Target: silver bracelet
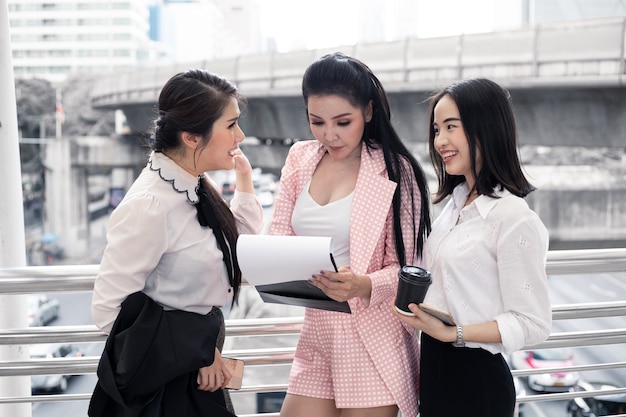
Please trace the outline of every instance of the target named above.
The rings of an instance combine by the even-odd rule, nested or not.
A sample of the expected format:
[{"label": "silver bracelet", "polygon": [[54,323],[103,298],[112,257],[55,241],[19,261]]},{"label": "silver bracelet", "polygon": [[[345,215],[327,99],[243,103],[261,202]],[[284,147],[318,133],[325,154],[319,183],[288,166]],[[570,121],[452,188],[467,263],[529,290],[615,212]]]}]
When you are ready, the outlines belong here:
[{"label": "silver bracelet", "polygon": [[465,343],[463,339],[463,326],[461,325],[457,325],[456,328],[456,332],[457,338],[456,336],[456,341],[451,344],[455,347],[465,347]]}]

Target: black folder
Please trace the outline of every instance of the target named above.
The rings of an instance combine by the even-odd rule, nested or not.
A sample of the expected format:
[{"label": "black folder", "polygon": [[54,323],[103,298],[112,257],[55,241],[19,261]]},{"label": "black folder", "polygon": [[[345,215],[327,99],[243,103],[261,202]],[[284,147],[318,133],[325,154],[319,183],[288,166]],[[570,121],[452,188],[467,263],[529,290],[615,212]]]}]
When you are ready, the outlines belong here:
[{"label": "black folder", "polygon": [[255,287],[264,302],[299,306],[340,312],[347,313],[351,312],[348,302],[342,302],[336,301],[327,296],[324,292],[306,280],[298,280],[273,284],[263,285],[259,285]]}]

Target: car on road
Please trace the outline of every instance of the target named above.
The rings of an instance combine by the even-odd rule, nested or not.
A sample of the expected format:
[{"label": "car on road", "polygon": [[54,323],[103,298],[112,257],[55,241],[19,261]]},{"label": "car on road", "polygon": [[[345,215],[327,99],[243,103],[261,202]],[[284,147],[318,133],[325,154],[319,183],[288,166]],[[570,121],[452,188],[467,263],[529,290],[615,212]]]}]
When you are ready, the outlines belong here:
[{"label": "car on road", "polygon": [[273,193],[269,191],[261,191],[256,194],[257,198],[259,201],[262,207],[267,208],[273,206],[274,202],[275,202],[275,198]]},{"label": "car on road", "polygon": [[[33,344],[30,349],[30,355],[31,359],[65,358],[73,357],[81,357],[84,355],[78,345],[70,344]],[[66,391],[68,387],[68,382],[73,375],[66,375],[57,374],[53,375],[35,375],[31,376],[31,391],[33,394],[52,393],[62,393]]]},{"label": "car on road", "polygon": [[28,295],[28,326],[42,326],[47,324],[58,317],[60,308],[60,304],[57,298],[50,298],[44,294]]},{"label": "car on road", "polygon": [[[569,349],[553,348],[551,349],[545,349],[522,351],[514,352],[511,356],[511,364],[513,369],[529,369],[552,368],[559,368],[573,366],[573,355]],[[577,372],[560,371],[555,372],[529,375],[523,378],[525,379],[529,388],[538,392],[566,392],[572,387],[577,384],[579,380],[579,376]]]},{"label": "car on road", "polygon": [[[278,187],[278,179],[275,174],[267,173],[262,173],[258,168],[253,171],[253,185],[255,193],[261,204],[265,208],[270,207],[274,204],[275,194]],[[233,198],[236,187],[233,179],[228,179],[221,184],[221,194],[225,201],[229,202]]]},{"label": "car on road", "polygon": [[[591,417],[617,415],[622,414],[626,414],[626,393],[620,394],[596,395],[595,396],[586,398],[576,398],[569,401],[567,407],[568,416],[573,417]],[[581,381],[570,390],[572,391],[589,391],[613,389],[619,388],[609,383],[591,382],[587,382]]]},{"label": "car on road", "polygon": [[224,182],[222,185],[221,190],[221,194],[224,199],[228,202],[233,198],[235,191],[235,183],[233,182]]},{"label": "car on road", "polygon": [[272,193],[277,192],[278,188],[278,177],[271,173],[256,173],[253,178],[253,184],[255,191],[259,192],[268,191]]}]

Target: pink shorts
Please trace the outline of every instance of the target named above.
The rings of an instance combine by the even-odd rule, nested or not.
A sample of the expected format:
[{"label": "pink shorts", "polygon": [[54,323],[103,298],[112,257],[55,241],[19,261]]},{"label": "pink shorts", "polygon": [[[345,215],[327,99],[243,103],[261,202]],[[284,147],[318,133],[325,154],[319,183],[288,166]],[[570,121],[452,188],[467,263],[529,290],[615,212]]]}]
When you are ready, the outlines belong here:
[{"label": "pink shorts", "polygon": [[358,334],[351,314],[311,309],[306,308],[304,323],[297,347],[289,379],[288,393],[292,394],[325,399],[334,399],[336,408],[368,408],[397,404],[394,398],[375,367]]}]

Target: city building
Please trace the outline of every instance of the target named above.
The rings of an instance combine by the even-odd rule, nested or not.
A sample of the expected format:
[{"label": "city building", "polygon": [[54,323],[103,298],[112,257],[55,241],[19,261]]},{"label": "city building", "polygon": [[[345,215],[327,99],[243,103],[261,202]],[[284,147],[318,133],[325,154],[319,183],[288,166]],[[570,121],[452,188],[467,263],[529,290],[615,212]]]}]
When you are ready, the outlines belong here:
[{"label": "city building", "polygon": [[25,78],[43,78],[53,82],[63,82],[70,73],[81,72],[94,73],[109,72],[120,69],[152,64],[160,59],[162,52],[160,45],[149,38],[150,20],[150,0],[116,0],[98,1],[76,0],[9,0],[8,4],[13,64],[15,76]]},{"label": "city building", "polygon": [[224,56],[231,56],[262,51],[264,42],[260,32],[259,7],[258,0],[111,0],[107,1],[83,0],[8,0],[9,17],[14,75],[19,78],[40,78],[55,82],[63,82],[71,73],[102,73],[153,65],[215,59]]}]

